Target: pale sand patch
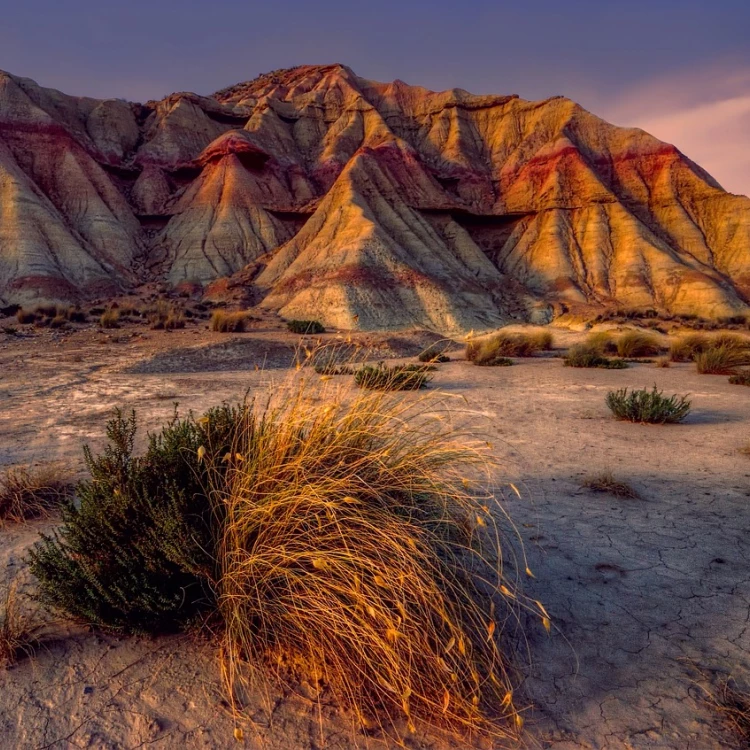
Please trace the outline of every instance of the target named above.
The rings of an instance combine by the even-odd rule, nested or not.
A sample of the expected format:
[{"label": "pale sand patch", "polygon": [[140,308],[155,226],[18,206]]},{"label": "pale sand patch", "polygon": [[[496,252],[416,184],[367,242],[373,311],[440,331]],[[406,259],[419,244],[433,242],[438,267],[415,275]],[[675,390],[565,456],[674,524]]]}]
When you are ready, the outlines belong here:
[{"label": "pale sand patch", "polygon": [[[577,748],[710,748],[733,747],[692,683],[698,676],[692,666],[750,676],[750,540],[750,459],[735,452],[749,440],[750,402],[746,389],[728,385],[726,377],[696,375],[692,364],[663,369],[643,363],[621,371],[569,369],[556,358],[537,358],[506,368],[477,368],[459,360],[439,366],[432,388],[456,396],[457,418],[486,436],[522,498],[506,487],[506,504],[524,539],[535,579],[527,582],[527,592],[545,603],[557,628],[549,638],[539,625],[528,634],[533,661],[526,687],[534,705],[527,717],[530,738],[557,750]],[[231,720],[223,707],[214,650],[184,639],[118,639],[52,624],[37,656],[0,675],[0,746],[12,748],[117,748],[154,747],[221,748],[235,745]],[[81,334],[57,343],[8,342],[0,352],[0,465],[60,458],[80,467],[81,442],[101,445],[102,427],[112,406],[136,407],[144,427],[155,428],[172,413],[172,399],[198,412],[224,399],[237,400],[248,389],[264,388],[275,377],[245,361],[241,370],[131,374],[128,368],[168,345],[155,334],[142,344],[95,346]],[[348,723],[326,705],[319,716],[314,697],[277,696],[270,728],[255,705],[249,711],[259,720],[258,736],[246,731],[248,747],[278,748],[349,747],[354,743]],[[655,427],[613,421],[603,404],[607,389],[625,386],[651,387],[654,383],[668,392],[691,393],[695,409],[683,425]],[[28,591],[29,577],[21,558],[46,522],[0,531],[0,575],[5,581],[19,575]],[[583,476],[606,469],[634,485],[642,499],[620,499],[579,489]],[[197,337],[184,334],[168,339],[169,347],[226,340],[207,333]],[[452,744],[416,737],[409,746],[428,748]]]}]

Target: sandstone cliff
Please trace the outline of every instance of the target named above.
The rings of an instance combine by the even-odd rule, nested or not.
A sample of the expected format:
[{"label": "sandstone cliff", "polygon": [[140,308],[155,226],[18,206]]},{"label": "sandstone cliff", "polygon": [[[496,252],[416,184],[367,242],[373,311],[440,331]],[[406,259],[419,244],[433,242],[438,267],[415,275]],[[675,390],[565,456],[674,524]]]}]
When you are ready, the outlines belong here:
[{"label": "sandstone cliff", "polygon": [[107,294],[152,279],[206,283],[228,276],[251,287],[252,298],[288,317],[314,317],[331,326],[370,328],[422,326],[445,331],[498,326],[511,317],[546,318],[552,309],[617,305],[720,317],[746,312],[750,291],[750,199],[726,193],[709,175],[674,148],[641,131],[611,126],[564,97],[533,103],[514,96],[474,96],[460,89],[437,93],[398,82],[382,84],[362,79],[342,65],[300,67],[273,73],[205,97],[183,92],[143,105],[68,96],[7,73],[0,73],[0,300],[25,302]]}]

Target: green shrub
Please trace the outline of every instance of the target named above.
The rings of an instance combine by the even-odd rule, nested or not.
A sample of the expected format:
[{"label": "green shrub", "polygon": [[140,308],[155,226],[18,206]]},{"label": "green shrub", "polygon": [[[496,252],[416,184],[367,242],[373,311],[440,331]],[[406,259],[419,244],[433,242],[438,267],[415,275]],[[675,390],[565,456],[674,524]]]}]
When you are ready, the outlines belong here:
[{"label": "green shrub", "polygon": [[745,370],[740,372],[736,373],[729,377],[729,383],[739,385],[750,386],[750,371]]},{"label": "green shrub", "polygon": [[431,378],[428,374],[425,367],[404,365],[387,366],[380,364],[376,366],[366,365],[355,371],[355,381],[358,386],[366,389],[391,391],[396,390],[417,390],[424,387]]},{"label": "green shrub", "polygon": [[209,325],[210,329],[216,332],[231,333],[244,332],[245,330],[248,315],[245,311],[231,312],[223,310],[215,310],[212,314]]},{"label": "green shrub", "polygon": [[174,418],[159,434],[151,435],[144,455],[134,456],[136,426],[135,413],[126,418],[119,410],[107,426],[108,444],[103,453],[95,457],[87,447],[84,454],[91,478],[77,486],[78,503],[63,504],[63,526],[51,536],[43,536],[43,541],[31,552],[31,570],[39,581],[41,598],[47,603],[89,623],[117,630],[136,632],[176,631],[198,614],[215,606],[215,594],[212,585],[218,574],[213,554],[222,505],[210,503],[207,494],[208,480],[227,471],[223,458],[231,452],[235,427],[241,413],[236,408],[222,407],[212,410],[201,420]]},{"label": "green shrub", "polygon": [[606,404],[617,419],[634,422],[659,424],[680,422],[690,413],[691,403],[685,396],[674,395],[667,398],[655,385],[653,390],[642,389],[629,391],[625,388],[609,392],[606,398]]},{"label": "green shrub", "polygon": [[643,357],[649,357],[657,354],[663,349],[658,339],[653,335],[637,331],[629,331],[622,334],[617,340],[617,352],[620,357],[634,358]]},{"label": "green shrub", "polygon": [[287,327],[290,332],[297,334],[307,334],[311,335],[324,333],[325,329],[321,323],[315,320],[291,320],[287,322]]},{"label": "green shrub", "polygon": [[625,369],[629,366],[624,360],[616,358],[609,358],[602,355],[599,348],[593,347],[586,343],[571,346],[563,360],[563,364],[570,367],[579,368]]},{"label": "green shrub", "polygon": [[445,353],[447,345],[432,344],[418,355],[418,360],[423,363],[431,363],[435,362],[442,363],[450,361],[450,358]]}]

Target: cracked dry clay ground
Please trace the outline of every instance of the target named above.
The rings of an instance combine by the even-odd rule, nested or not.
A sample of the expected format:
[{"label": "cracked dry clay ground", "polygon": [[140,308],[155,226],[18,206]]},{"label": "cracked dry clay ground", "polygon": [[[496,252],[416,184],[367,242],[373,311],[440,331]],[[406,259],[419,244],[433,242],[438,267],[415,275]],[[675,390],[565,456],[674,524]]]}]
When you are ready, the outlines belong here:
[{"label": "cracked dry clay ground", "polygon": [[[487,437],[522,497],[506,492],[507,507],[522,535],[536,579],[528,583],[528,593],[544,602],[557,628],[550,637],[538,626],[528,636],[533,659],[525,689],[534,705],[527,717],[529,742],[538,746],[563,750],[586,748],[672,748],[700,750],[738,746],[702,698],[703,676],[732,673],[740,680],[750,677],[750,459],[736,450],[750,441],[750,389],[728,385],[726,377],[699,376],[689,364],[662,369],[643,363],[622,371],[568,369],[557,359],[538,358],[507,368],[477,368],[459,360],[441,366],[433,384],[470,410],[472,427]],[[215,655],[209,646],[178,639],[118,639],[51,622],[37,656],[0,675],[0,748],[221,748],[235,745],[231,722],[222,706]],[[133,365],[154,355],[154,342],[95,346],[85,337],[34,347],[10,341],[0,352],[0,464],[61,459],[80,467],[80,443],[100,444],[102,427],[112,405],[136,406],[145,427],[155,428],[172,412],[172,400],[197,411],[284,375],[279,371],[257,372],[247,358],[233,370],[185,372],[174,362],[166,372],[133,373]],[[348,722],[303,696],[275,698],[271,727],[258,711],[258,733],[247,733],[246,746],[276,749],[353,746]],[[657,427],[615,422],[608,416],[603,397],[611,387],[655,385],[670,392],[692,393],[694,411],[683,425]],[[0,577],[31,583],[20,558],[48,522],[0,530]],[[580,489],[582,476],[608,468],[635,486],[641,499],[621,499]],[[452,743],[414,736],[407,746],[443,748]],[[169,341],[171,346],[204,341],[185,335]],[[359,736],[358,745],[383,746]]]}]

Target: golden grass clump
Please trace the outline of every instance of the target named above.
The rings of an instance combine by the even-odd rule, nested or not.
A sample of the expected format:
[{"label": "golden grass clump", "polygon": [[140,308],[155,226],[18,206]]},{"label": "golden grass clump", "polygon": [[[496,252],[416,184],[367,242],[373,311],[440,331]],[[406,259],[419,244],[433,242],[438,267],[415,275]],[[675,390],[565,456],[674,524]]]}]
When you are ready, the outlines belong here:
[{"label": "golden grass clump", "polygon": [[209,325],[210,329],[215,332],[231,333],[244,332],[249,313],[242,311],[231,312],[220,309],[214,311],[211,317]]},{"label": "golden grass clump", "polygon": [[709,688],[704,688],[707,702],[719,716],[725,725],[735,736],[739,742],[741,747],[750,747],[750,691],[740,686],[737,681],[729,677],[721,679],[717,684]]},{"label": "golden grass clump", "polygon": [[695,355],[694,359],[698,373],[705,374],[733,375],[739,368],[750,364],[750,349],[737,348],[733,346],[720,345],[716,347],[712,347]]},{"label": "golden grass clump", "polygon": [[586,347],[591,350],[597,352],[602,355],[610,355],[617,354],[617,342],[611,333],[607,331],[600,331],[589,334],[585,342]]},{"label": "golden grass clump", "polygon": [[21,611],[17,594],[17,586],[14,582],[7,587],[4,595],[0,599],[0,668],[7,668],[16,663],[21,656],[32,652],[33,636],[33,628],[30,621],[30,617]]},{"label": "golden grass clump", "polygon": [[32,519],[46,516],[72,495],[73,489],[70,476],[67,471],[58,465],[52,464],[33,469],[21,467],[8,469],[0,478],[0,527],[6,522],[17,523]]},{"label": "golden grass clump", "polygon": [[105,329],[115,329],[120,327],[119,318],[120,320],[120,311],[116,308],[110,308],[103,312],[99,320],[99,325]]},{"label": "golden grass clump", "polygon": [[649,357],[657,354],[662,351],[662,346],[658,338],[652,334],[647,333],[640,331],[627,331],[618,338],[616,343],[617,349],[617,354],[621,357],[631,358],[644,357]]},{"label": "golden grass clump", "polygon": [[669,353],[670,359],[675,362],[683,362],[692,361],[696,355],[710,348],[711,343],[711,339],[708,335],[700,333],[692,333],[679,337],[671,343]]},{"label": "golden grass clump", "polygon": [[157,330],[173,330],[185,328],[185,320],[184,313],[177,307],[173,304],[165,300],[158,300],[152,307],[148,308],[145,312],[148,321],[152,329]]},{"label": "golden grass clump", "polygon": [[466,358],[475,365],[483,365],[506,364],[505,360],[510,357],[532,357],[546,345],[546,338],[541,334],[532,334],[501,332],[483,338],[469,341],[466,348]]},{"label": "golden grass clump", "polygon": [[627,483],[615,478],[611,470],[606,470],[598,474],[587,476],[582,482],[581,486],[592,491],[597,492],[610,494],[618,498],[639,499],[639,493]]},{"label": "golden grass clump", "polygon": [[[309,399],[303,386],[279,408],[246,411],[226,480],[214,490],[227,514],[220,554],[219,607],[225,627],[222,667],[230,696],[240,701],[246,690],[301,677],[322,685],[365,726],[378,725],[389,734],[398,734],[400,725],[413,732],[416,722],[468,734],[487,732],[496,737],[515,738],[523,722],[514,705],[514,671],[502,640],[517,619],[521,598],[513,582],[506,579],[496,519],[499,507],[481,479],[486,466],[483,454],[421,413],[419,404],[408,405],[385,394],[361,392],[347,398]],[[529,606],[549,630],[547,614],[539,603]]]}]

